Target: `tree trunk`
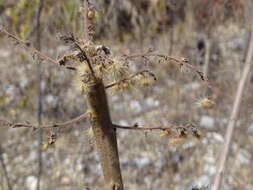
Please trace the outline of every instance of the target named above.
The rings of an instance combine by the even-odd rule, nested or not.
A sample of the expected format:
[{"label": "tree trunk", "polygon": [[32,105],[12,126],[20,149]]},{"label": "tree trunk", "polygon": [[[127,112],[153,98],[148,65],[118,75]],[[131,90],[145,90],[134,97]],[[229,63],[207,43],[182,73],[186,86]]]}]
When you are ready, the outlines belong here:
[{"label": "tree trunk", "polygon": [[98,154],[99,154],[100,162],[102,166],[104,176],[107,189],[114,190],[123,190],[123,184],[121,174],[119,159],[117,145],[116,130],[113,126],[111,121],[107,99],[105,89],[102,80],[96,78],[89,87],[87,95],[89,109],[91,112],[91,124],[94,135],[94,137]]}]

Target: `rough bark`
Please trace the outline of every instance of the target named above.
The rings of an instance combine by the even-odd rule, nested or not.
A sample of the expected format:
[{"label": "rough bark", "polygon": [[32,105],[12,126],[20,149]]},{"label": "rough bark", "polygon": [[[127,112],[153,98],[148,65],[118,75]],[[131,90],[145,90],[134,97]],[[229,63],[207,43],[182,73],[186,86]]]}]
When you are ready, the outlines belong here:
[{"label": "rough bark", "polygon": [[97,151],[99,155],[100,161],[102,167],[106,185],[107,188],[113,190],[123,190],[123,186],[121,174],[117,145],[116,131],[113,127],[110,116],[108,104],[104,86],[102,80],[98,79],[95,79],[94,83],[90,85],[87,95],[89,109],[91,112],[91,120],[90,120],[94,136]]}]

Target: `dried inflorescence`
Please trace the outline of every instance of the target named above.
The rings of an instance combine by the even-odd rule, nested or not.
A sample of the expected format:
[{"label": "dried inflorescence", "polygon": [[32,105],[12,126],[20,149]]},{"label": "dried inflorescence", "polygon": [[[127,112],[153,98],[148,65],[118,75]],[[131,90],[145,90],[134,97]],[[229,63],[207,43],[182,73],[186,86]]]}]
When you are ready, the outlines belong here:
[{"label": "dried inflorescence", "polygon": [[147,70],[131,74],[129,67],[128,59],[124,57],[113,57],[109,48],[103,45],[95,45],[89,41],[85,41],[81,39],[75,38],[73,34],[67,36],[61,36],[60,39],[67,45],[71,47],[72,53],[64,55],[63,57],[58,60],[59,64],[75,68],[79,74],[75,78],[74,83],[77,89],[82,92],[86,92],[90,82],[95,78],[103,79],[109,81],[113,81],[105,88],[111,88],[115,90],[119,90],[130,89],[132,85],[137,85],[146,86],[152,84],[156,80],[156,76],[151,72]]},{"label": "dried inflorescence", "polygon": [[182,142],[182,141],[190,136],[192,136],[198,139],[202,138],[199,130],[195,125],[191,124],[186,124],[188,125],[175,127],[171,129],[162,129],[160,133],[160,137],[169,137],[169,144],[178,144]]},{"label": "dried inflorescence", "polygon": [[45,150],[49,148],[50,147],[54,146],[56,141],[57,137],[56,133],[52,130],[50,130],[48,135],[47,136],[47,141],[46,141],[42,143],[42,148],[41,146],[42,150]]},{"label": "dried inflorescence", "polygon": [[196,105],[202,108],[207,109],[212,109],[215,105],[215,104],[212,100],[207,97],[205,97],[201,99],[196,102]]},{"label": "dried inflorescence", "polygon": [[65,68],[77,71],[78,75],[75,76],[74,84],[79,91],[86,92],[89,85],[91,83],[96,79],[102,79],[110,84],[108,85],[104,85],[108,88],[112,88],[115,90],[119,90],[130,89],[134,85],[147,86],[153,83],[156,79],[155,75],[150,71],[146,70],[134,73],[130,72],[128,61],[132,59],[140,57],[144,58],[148,60],[150,56],[151,57],[156,57],[161,61],[162,59],[164,63],[169,63],[173,62],[181,67],[185,67],[191,70],[197,74],[205,84],[208,88],[212,88],[208,83],[207,79],[204,78],[203,73],[190,64],[189,65],[189,61],[184,58],[177,58],[160,54],[150,52],[141,54],[137,54],[119,57],[113,57],[109,48],[103,45],[97,45],[89,40],[85,40],[77,38],[72,34],[60,36],[60,40],[61,40],[67,45],[71,48],[71,52],[67,54],[62,57],[57,61],[49,57],[44,55],[40,52],[31,46],[29,42],[25,42],[19,39],[15,36],[2,29],[0,31],[5,34],[12,39],[17,43],[23,45],[26,49],[30,50],[35,56],[39,58],[65,67]]},{"label": "dried inflorescence", "polygon": [[184,140],[190,137],[193,137],[199,139],[201,138],[201,134],[197,126],[191,123],[189,123],[185,125],[178,126],[174,125],[170,125],[157,127],[145,127],[139,126],[137,123],[132,126],[123,126],[114,124],[114,127],[119,129],[136,130],[148,131],[159,130],[160,132],[160,136],[161,138],[168,137],[169,139],[169,144],[173,144],[173,145],[181,143]]}]

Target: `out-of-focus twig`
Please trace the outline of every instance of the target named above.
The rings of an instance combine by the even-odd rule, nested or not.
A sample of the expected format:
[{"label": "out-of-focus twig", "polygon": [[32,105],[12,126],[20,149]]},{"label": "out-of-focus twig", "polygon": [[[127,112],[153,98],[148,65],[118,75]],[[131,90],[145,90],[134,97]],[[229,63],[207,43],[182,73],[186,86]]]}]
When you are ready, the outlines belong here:
[{"label": "out-of-focus twig", "polygon": [[211,35],[207,36],[204,38],[205,46],[204,62],[203,69],[203,73],[205,78],[208,78],[208,74],[210,65],[210,60],[211,52],[212,40],[213,40]]},{"label": "out-of-focus twig", "polygon": [[[37,96],[38,100],[37,105],[38,105],[37,110],[37,117],[38,125],[41,125],[42,123],[43,103],[42,105],[43,94],[41,86],[42,79],[41,60],[38,60],[37,71],[37,76],[38,82],[37,80],[38,85],[37,92]],[[35,37],[34,45],[40,52],[41,50],[41,17],[42,11],[44,7],[44,0],[40,0],[38,3],[38,6],[36,10],[36,15],[35,19],[36,24],[35,29],[36,30]],[[42,150],[40,147],[42,146],[43,134],[43,130],[39,128],[38,137],[39,146],[37,151],[38,155],[38,168],[37,179],[36,190],[40,190],[40,184],[42,173],[43,162],[42,157]]]},{"label": "out-of-focus twig", "polygon": [[12,190],[13,189],[11,184],[10,181],[8,173],[6,166],[6,165],[2,156],[3,151],[1,145],[0,146],[0,163],[3,169],[4,176],[6,180],[8,188],[8,190]]},{"label": "out-of-focus twig", "polygon": [[88,18],[88,14],[89,6],[88,0],[81,0],[83,1],[82,5],[83,3],[83,35],[84,39],[89,40],[90,40],[89,33],[89,29],[90,23]]},{"label": "out-of-focus twig", "polygon": [[217,172],[215,176],[214,181],[212,188],[212,190],[219,190],[221,185],[223,175],[225,168],[225,166],[229,151],[231,145],[231,141],[237,118],[241,102],[242,97],[248,76],[249,76],[250,69],[252,64],[253,48],[253,31],[251,28],[250,35],[250,42],[244,67],[242,75],[240,80],[238,86],[233,106],[229,121],[227,127],[225,138],[224,146],[222,151],[220,151],[221,153],[220,158],[217,169]]},{"label": "out-of-focus twig", "polygon": [[14,128],[26,127],[27,128],[39,128],[43,129],[48,128],[56,128],[65,127],[69,125],[73,124],[80,121],[85,118],[88,117],[87,113],[85,113],[68,121],[61,123],[57,123],[49,125],[34,125],[22,123],[18,123],[3,119],[0,119],[0,125],[2,122],[2,125],[7,126]]}]

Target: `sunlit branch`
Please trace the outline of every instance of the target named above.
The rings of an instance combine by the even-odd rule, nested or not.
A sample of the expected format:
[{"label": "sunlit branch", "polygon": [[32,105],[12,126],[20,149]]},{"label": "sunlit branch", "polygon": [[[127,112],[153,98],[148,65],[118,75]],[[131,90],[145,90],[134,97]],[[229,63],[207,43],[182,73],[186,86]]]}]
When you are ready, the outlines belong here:
[{"label": "sunlit branch", "polygon": [[41,129],[50,128],[56,128],[65,127],[69,125],[73,124],[80,121],[88,116],[87,113],[85,113],[81,115],[68,121],[62,123],[58,123],[47,125],[34,125],[22,123],[16,123],[8,120],[0,119],[0,123],[1,123],[6,126],[8,126],[14,128],[26,127],[27,128],[43,128]]}]

